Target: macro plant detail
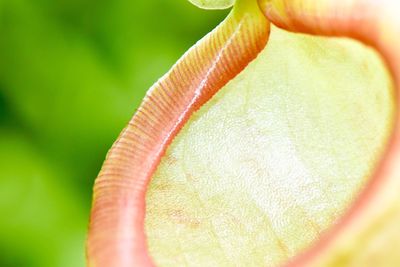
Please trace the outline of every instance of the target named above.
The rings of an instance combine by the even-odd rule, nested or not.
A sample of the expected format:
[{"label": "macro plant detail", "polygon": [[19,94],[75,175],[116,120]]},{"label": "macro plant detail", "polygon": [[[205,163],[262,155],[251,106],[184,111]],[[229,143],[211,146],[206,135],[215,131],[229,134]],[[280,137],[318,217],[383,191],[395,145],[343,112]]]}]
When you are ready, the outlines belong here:
[{"label": "macro plant detail", "polygon": [[233,266],[369,266],[395,266],[400,260],[394,248],[400,243],[400,234],[396,227],[400,219],[400,203],[397,198],[400,189],[399,138],[396,110],[397,94],[395,90],[400,84],[400,22],[396,14],[400,7],[395,1],[353,1],[272,0],[191,1],[201,7],[224,8],[234,5],[230,15],[215,29],[189,50],[149,91],[138,110],[112,147],[95,182],[87,248],[88,266]]}]

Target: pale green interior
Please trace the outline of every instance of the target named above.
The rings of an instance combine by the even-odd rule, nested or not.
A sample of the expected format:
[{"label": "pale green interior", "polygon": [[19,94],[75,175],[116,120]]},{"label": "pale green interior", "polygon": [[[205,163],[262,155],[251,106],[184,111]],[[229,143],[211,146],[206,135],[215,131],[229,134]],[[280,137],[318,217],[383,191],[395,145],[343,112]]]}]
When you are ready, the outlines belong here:
[{"label": "pale green interior", "polygon": [[191,118],[169,148],[150,184],[147,195],[146,231],[150,253],[158,266],[275,266],[284,262],[317,239],[320,233],[330,227],[343,213],[365,184],[384,148],[391,130],[394,108],[392,85],[385,67],[374,51],[351,40],[316,37],[290,33],[272,27],[271,38],[265,50],[239,75],[227,85]]}]

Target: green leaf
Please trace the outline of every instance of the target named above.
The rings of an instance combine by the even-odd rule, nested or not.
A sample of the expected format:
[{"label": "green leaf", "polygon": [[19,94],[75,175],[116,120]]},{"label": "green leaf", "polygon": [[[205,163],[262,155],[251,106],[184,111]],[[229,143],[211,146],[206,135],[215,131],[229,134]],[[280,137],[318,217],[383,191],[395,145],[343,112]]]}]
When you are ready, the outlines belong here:
[{"label": "green leaf", "polygon": [[189,0],[190,2],[199,7],[205,9],[225,9],[230,7],[234,4],[235,0]]},{"label": "green leaf", "polygon": [[82,226],[86,220],[86,211],[83,206],[81,197],[77,194],[76,189],[69,181],[72,176],[69,172],[45,158],[38,150],[27,141],[24,135],[17,132],[0,128],[0,167],[1,171],[0,188],[0,207],[2,219],[0,221],[0,247],[3,251],[0,260],[0,266],[55,266],[59,267],[84,266],[84,246],[85,230]]}]

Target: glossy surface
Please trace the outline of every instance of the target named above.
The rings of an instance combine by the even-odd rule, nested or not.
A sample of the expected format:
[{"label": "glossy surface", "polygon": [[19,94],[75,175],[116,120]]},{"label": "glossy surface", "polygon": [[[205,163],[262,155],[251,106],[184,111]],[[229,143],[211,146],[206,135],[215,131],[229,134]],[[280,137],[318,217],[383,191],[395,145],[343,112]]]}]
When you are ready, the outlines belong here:
[{"label": "glossy surface", "polygon": [[351,40],[321,38],[290,33],[274,28],[266,48],[245,70],[227,85],[188,122],[172,144],[154,176],[147,193],[146,231],[151,255],[160,266],[278,266],[305,249],[336,221],[347,209],[368,180],[382,152],[391,129],[394,106],[390,79],[382,62],[375,52]]}]

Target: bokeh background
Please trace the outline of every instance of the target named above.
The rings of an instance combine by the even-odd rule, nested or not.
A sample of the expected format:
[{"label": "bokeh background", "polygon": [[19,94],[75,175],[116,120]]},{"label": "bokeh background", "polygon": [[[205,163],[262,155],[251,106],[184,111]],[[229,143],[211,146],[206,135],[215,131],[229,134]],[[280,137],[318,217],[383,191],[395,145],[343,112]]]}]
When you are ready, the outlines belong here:
[{"label": "bokeh background", "polygon": [[91,202],[91,188],[108,149],[132,115],[149,87],[170,68],[185,51],[220,22],[228,11],[203,11],[184,0],[0,0],[0,267],[84,267],[84,245]]}]

